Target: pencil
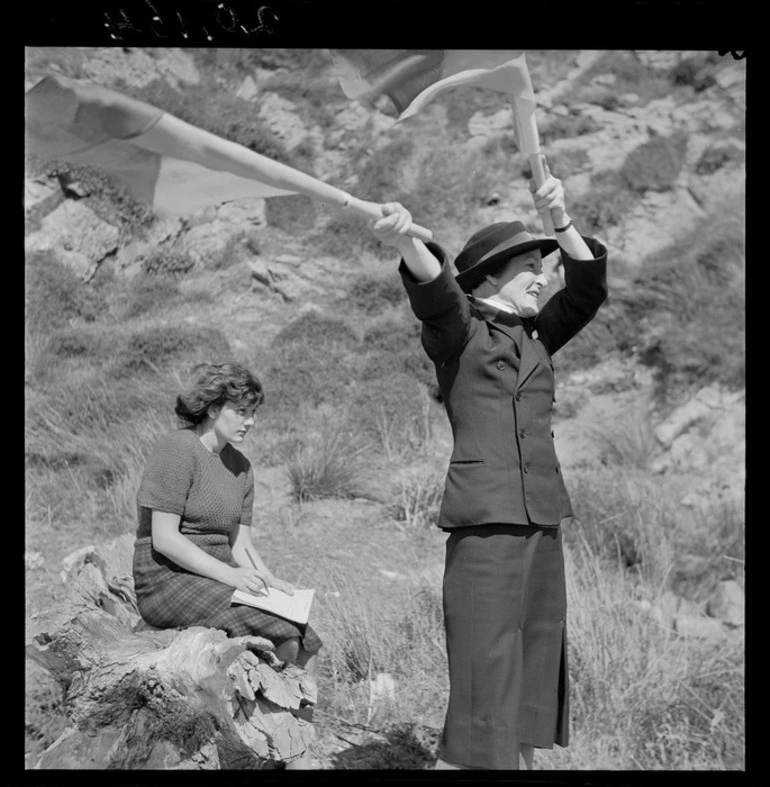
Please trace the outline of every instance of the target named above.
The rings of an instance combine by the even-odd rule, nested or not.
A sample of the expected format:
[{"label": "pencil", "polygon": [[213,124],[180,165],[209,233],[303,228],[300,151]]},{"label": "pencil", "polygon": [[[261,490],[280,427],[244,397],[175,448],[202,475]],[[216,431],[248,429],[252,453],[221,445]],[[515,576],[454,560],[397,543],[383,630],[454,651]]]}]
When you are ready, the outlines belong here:
[{"label": "pencil", "polygon": [[[249,550],[244,547],[244,550],[253,566],[257,571],[259,570],[254,560],[251,555]],[[266,582],[260,577],[260,581],[262,581],[264,590],[266,592],[268,592],[268,587]]]}]

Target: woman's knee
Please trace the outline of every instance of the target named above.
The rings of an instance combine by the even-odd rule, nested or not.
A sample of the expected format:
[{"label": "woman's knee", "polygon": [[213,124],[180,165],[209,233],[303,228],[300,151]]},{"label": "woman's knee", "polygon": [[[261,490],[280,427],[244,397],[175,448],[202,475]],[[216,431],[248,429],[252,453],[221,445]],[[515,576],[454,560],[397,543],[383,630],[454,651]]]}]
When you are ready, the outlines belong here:
[{"label": "woman's knee", "polygon": [[297,661],[301,650],[299,638],[292,638],[285,641],[276,647],[275,654],[280,660],[295,662]]}]

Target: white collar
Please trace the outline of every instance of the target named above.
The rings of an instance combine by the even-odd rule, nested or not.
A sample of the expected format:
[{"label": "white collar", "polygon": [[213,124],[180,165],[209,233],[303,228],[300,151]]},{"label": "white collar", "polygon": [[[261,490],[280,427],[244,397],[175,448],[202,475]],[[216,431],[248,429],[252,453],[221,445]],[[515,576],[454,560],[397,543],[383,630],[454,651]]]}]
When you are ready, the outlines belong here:
[{"label": "white collar", "polygon": [[489,305],[492,307],[504,312],[518,316],[516,312],[512,306],[487,298],[483,298],[474,296],[476,300],[480,301]]}]

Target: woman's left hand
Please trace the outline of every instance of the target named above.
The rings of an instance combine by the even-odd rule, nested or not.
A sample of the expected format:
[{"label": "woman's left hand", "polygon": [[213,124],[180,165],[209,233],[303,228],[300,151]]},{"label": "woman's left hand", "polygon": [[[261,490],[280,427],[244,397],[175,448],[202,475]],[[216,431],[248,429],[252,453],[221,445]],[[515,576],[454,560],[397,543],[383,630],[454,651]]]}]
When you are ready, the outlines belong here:
[{"label": "woman's left hand", "polygon": [[565,193],[563,184],[561,180],[550,174],[547,163],[544,156],[543,163],[546,179],[542,186],[537,187],[534,181],[530,181],[529,187],[532,194],[534,205],[539,214],[551,212],[556,226],[562,226],[562,219],[566,216]]},{"label": "woman's left hand", "polygon": [[268,582],[269,586],[270,586],[289,595],[294,595],[294,590],[292,585],[285,581],[271,576]]}]

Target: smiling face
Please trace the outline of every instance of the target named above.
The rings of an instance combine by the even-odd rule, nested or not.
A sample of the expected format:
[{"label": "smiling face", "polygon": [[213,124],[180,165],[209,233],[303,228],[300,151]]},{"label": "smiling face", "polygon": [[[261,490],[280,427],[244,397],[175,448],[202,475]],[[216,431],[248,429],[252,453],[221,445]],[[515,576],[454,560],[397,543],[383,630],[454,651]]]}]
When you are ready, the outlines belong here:
[{"label": "smiling face", "polygon": [[512,258],[506,262],[492,274],[486,276],[486,280],[497,291],[489,298],[499,302],[512,309],[520,318],[535,317],[539,313],[538,296],[548,281],[543,273],[542,256],[539,249],[534,249]]}]

